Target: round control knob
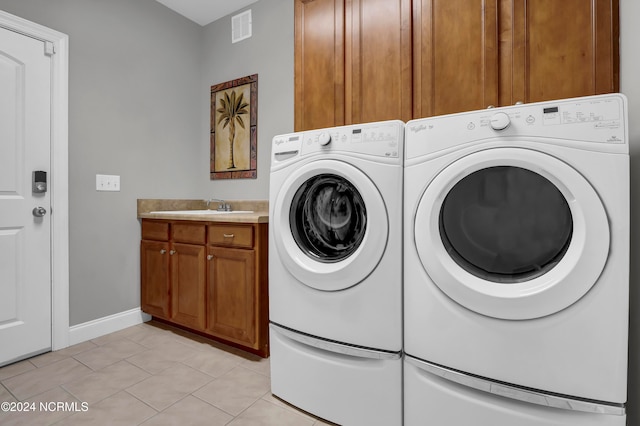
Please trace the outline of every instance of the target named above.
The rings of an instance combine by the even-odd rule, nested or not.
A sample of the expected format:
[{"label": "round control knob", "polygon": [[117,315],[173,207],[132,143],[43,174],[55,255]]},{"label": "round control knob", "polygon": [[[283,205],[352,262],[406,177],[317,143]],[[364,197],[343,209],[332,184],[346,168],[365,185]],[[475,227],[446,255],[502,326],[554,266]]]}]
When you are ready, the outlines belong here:
[{"label": "round control knob", "polygon": [[331,137],[329,133],[323,132],[318,136],[318,141],[321,146],[325,146],[329,144],[331,141]]},{"label": "round control knob", "polygon": [[502,130],[506,129],[509,125],[510,124],[510,120],[509,116],[505,113],[500,112],[495,114],[491,117],[490,122],[491,127],[495,130]]}]

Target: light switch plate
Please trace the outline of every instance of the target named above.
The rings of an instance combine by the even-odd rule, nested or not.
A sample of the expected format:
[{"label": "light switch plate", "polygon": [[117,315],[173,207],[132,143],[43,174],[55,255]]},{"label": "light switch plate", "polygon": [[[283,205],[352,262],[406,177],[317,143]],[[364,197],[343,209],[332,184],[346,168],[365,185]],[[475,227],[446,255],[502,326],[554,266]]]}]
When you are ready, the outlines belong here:
[{"label": "light switch plate", "polygon": [[96,174],[96,191],[120,191],[120,175],[106,175]]}]

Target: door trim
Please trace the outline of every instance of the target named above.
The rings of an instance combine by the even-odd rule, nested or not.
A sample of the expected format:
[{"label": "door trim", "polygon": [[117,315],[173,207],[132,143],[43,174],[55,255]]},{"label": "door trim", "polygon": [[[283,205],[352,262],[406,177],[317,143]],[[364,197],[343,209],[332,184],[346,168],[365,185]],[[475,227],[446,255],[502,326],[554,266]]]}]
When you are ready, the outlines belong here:
[{"label": "door trim", "polygon": [[52,301],[52,350],[58,350],[69,346],[69,230],[68,185],[68,85],[69,39],[67,35],[2,11],[0,11],[0,27],[46,42],[53,43],[55,53],[51,57],[52,86],[51,107],[51,166],[50,177],[51,205]]}]

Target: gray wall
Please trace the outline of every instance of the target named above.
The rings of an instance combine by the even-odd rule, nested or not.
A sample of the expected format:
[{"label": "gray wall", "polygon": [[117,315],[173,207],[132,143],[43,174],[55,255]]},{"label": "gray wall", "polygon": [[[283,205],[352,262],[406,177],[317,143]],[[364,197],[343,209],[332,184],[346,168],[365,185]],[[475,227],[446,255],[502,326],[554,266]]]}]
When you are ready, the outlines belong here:
[{"label": "gray wall", "polygon": [[204,33],[203,78],[201,113],[204,135],[209,133],[209,108],[210,100],[209,89],[211,85],[258,73],[258,176],[256,180],[222,180],[208,181],[209,160],[209,145],[201,144],[201,155],[202,161],[199,165],[200,181],[207,182],[206,193],[217,198],[230,199],[268,199],[271,140],[276,135],[293,131],[294,112],[293,107],[294,89],[293,36],[294,4],[293,0],[261,0],[235,14],[251,8],[253,22],[252,37],[234,44],[231,43],[231,17],[223,18],[205,27]]}]

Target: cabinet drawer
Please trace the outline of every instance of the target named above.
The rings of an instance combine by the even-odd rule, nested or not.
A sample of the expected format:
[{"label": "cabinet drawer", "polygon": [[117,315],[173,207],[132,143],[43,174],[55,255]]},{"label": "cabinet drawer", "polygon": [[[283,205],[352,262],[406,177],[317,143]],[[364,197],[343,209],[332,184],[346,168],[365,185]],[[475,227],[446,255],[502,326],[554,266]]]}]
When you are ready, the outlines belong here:
[{"label": "cabinet drawer", "polygon": [[142,239],[146,240],[169,241],[169,222],[162,222],[147,220],[142,219]]},{"label": "cabinet drawer", "polygon": [[239,247],[253,248],[253,226],[249,225],[210,225],[208,228],[209,240],[209,244],[216,245]]},{"label": "cabinet drawer", "polygon": [[178,223],[173,223],[172,228],[172,240],[175,242],[198,244],[206,244],[206,225],[202,224]]}]

